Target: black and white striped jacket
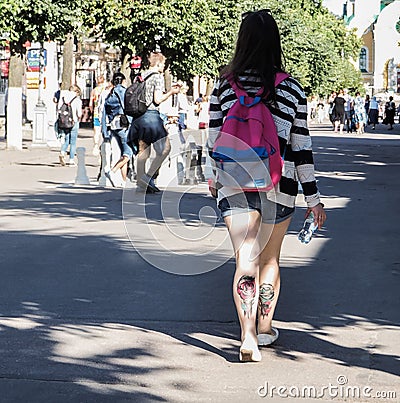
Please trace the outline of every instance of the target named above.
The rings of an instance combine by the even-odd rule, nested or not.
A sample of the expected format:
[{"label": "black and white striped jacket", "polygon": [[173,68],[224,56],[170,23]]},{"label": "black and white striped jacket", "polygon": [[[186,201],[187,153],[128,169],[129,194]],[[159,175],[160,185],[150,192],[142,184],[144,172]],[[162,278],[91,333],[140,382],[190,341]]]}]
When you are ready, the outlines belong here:
[{"label": "black and white striped jacket", "polygon": [[[266,194],[268,198],[289,207],[293,207],[298,193],[298,182],[300,182],[303,190],[305,201],[309,207],[313,207],[320,202],[320,195],[315,181],[312,143],[307,124],[307,101],[303,89],[294,78],[290,77],[280,83],[276,88],[276,105],[268,104],[277,128],[279,139],[281,156],[284,156],[284,166],[282,176],[280,181],[273,191]],[[222,79],[217,81],[210,99],[210,111],[208,149],[212,149],[226,115],[237,99],[235,94],[227,80]],[[255,96],[260,87],[260,78],[249,70],[239,77],[241,85],[250,96]],[[218,200],[238,192],[232,189],[220,188]]]}]

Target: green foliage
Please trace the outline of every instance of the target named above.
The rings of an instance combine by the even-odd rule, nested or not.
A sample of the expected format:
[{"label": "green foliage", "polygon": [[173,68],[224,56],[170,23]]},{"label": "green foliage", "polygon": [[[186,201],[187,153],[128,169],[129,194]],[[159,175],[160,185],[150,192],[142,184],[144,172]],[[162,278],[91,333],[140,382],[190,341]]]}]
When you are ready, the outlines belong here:
[{"label": "green foliage", "polygon": [[108,42],[130,48],[132,52],[145,57],[148,52],[155,49],[158,45],[171,64],[171,70],[180,78],[187,79],[196,74],[212,77],[216,74],[219,68],[230,56],[231,48],[238,25],[237,21],[239,12],[235,1],[229,0],[222,3],[209,0],[142,0],[138,1],[114,0],[107,0],[104,7],[99,6],[104,2],[100,0],[88,0],[84,5],[85,23],[92,28],[94,33],[102,33]]},{"label": "green foliage", "polygon": [[306,94],[329,94],[332,90],[344,87],[358,89],[362,88],[360,72],[350,63],[350,59],[357,59],[361,45],[361,41],[353,32],[349,32],[343,23],[331,14],[321,5],[321,1],[315,0],[305,0],[301,1],[293,0],[263,0],[259,1],[248,1],[250,10],[269,8],[277,21],[280,30],[286,70],[293,76],[298,79],[303,86]]},{"label": "green foliage", "polygon": [[188,80],[194,75],[203,75],[211,78],[216,76],[220,68],[228,62],[233,52],[242,12],[270,8],[280,28],[287,71],[301,82],[307,94],[316,93],[326,94],[340,87],[347,87],[355,90],[361,88],[360,74],[349,61],[357,58],[361,44],[355,34],[347,30],[342,21],[337,19],[324,8],[321,0],[186,0],[79,0],[75,1],[55,0],[0,0],[0,31],[10,32],[12,52],[21,52],[24,41],[64,40],[66,33],[83,33],[87,36],[97,36],[108,42],[145,58],[146,54],[158,46],[167,57],[173,74],[182,79]]},{"label": "green foliage", "polygon": [[27,41],[62,40],[67,32],[72,32],[78,26],[77,11],[77,3],[58,0],[0,0],[0,31],[9,33],[11,50],[14,54],[23,52],[23,44]]}]

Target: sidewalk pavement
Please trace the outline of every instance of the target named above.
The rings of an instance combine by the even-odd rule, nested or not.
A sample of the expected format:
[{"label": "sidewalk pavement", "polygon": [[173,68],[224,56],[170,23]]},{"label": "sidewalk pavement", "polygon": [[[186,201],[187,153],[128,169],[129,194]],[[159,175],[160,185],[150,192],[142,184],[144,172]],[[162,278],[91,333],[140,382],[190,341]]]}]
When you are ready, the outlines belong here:
[{"label": "sidewalk pavement", "polygon": [[[176,191],[167,190],[161,195],[149,195],[144,203],[128,197],[131,191],[91,186],[73,186],[77,168],[59,167],[57,149],[30,149],[29,133],[25,134],[23,151],[7,151],[0,141],[1,192],[0,197],[0,273],[0,402],[217,402],[288,401],[291,395],[294,401],[396,402],[400,400],[399,375],[399,285],[400,265],[398,221],[400,129],[359,135],[334,135],[326,125],[311,125],[319,185],[328,213],[327,224],[307,246],[295,239],[304,217],[305,207],[301,197],[283,246],[281,266],[282,287],[274,324],[282,334],[274,346],[262,350],[262,363],[238,363],[239,329],[231,295],[231,283],[235,265],[227,248],[213,249],[226,233],[221,222],[214,223],[210,209],[216,208],[205,186],[182,188],[182,207],[174,221],[168,214],[169,234],[160,214],[160,206],[174,207]],[[77,145],[86,148],[86,168],[91,182],[95,182],[99,167],[97,158],[90,155],[92,140],[90,130],[81,130]],[[189,255],[198,269],[199,250],[207,268],[225,261],[222,266],[200,275],[175,275],[174,271]],[[194,232],[191,250],[179,250],[181,229]],[[169,265],[161,270],[151,263],[167,258]]]}]

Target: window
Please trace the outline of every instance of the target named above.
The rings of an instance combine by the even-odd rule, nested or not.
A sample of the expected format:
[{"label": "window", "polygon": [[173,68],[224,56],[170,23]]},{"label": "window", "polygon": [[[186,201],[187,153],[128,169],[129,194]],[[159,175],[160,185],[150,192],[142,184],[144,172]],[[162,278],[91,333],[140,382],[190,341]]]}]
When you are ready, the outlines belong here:
[{"label": "window", "polygon": [[368,60],[367,53],[368,55],[368,50],[366,47],[362,47],[359,57],[359,68],[361,72],[366,73],[368,72]]}]

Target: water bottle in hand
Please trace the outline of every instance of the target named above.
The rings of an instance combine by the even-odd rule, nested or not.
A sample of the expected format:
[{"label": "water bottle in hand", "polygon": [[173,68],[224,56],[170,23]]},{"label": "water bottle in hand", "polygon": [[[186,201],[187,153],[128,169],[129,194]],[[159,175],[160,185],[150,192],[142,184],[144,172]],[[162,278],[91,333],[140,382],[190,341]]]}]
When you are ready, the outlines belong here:
[{"label": "water bottle in hand", "polygon": [[310,241],[314,233],[317,229],[318,225],[314,223],[314,215],[311,211],[305,220],[302,228],[298,235],[298,239],[303,243],[308,244]]}]

